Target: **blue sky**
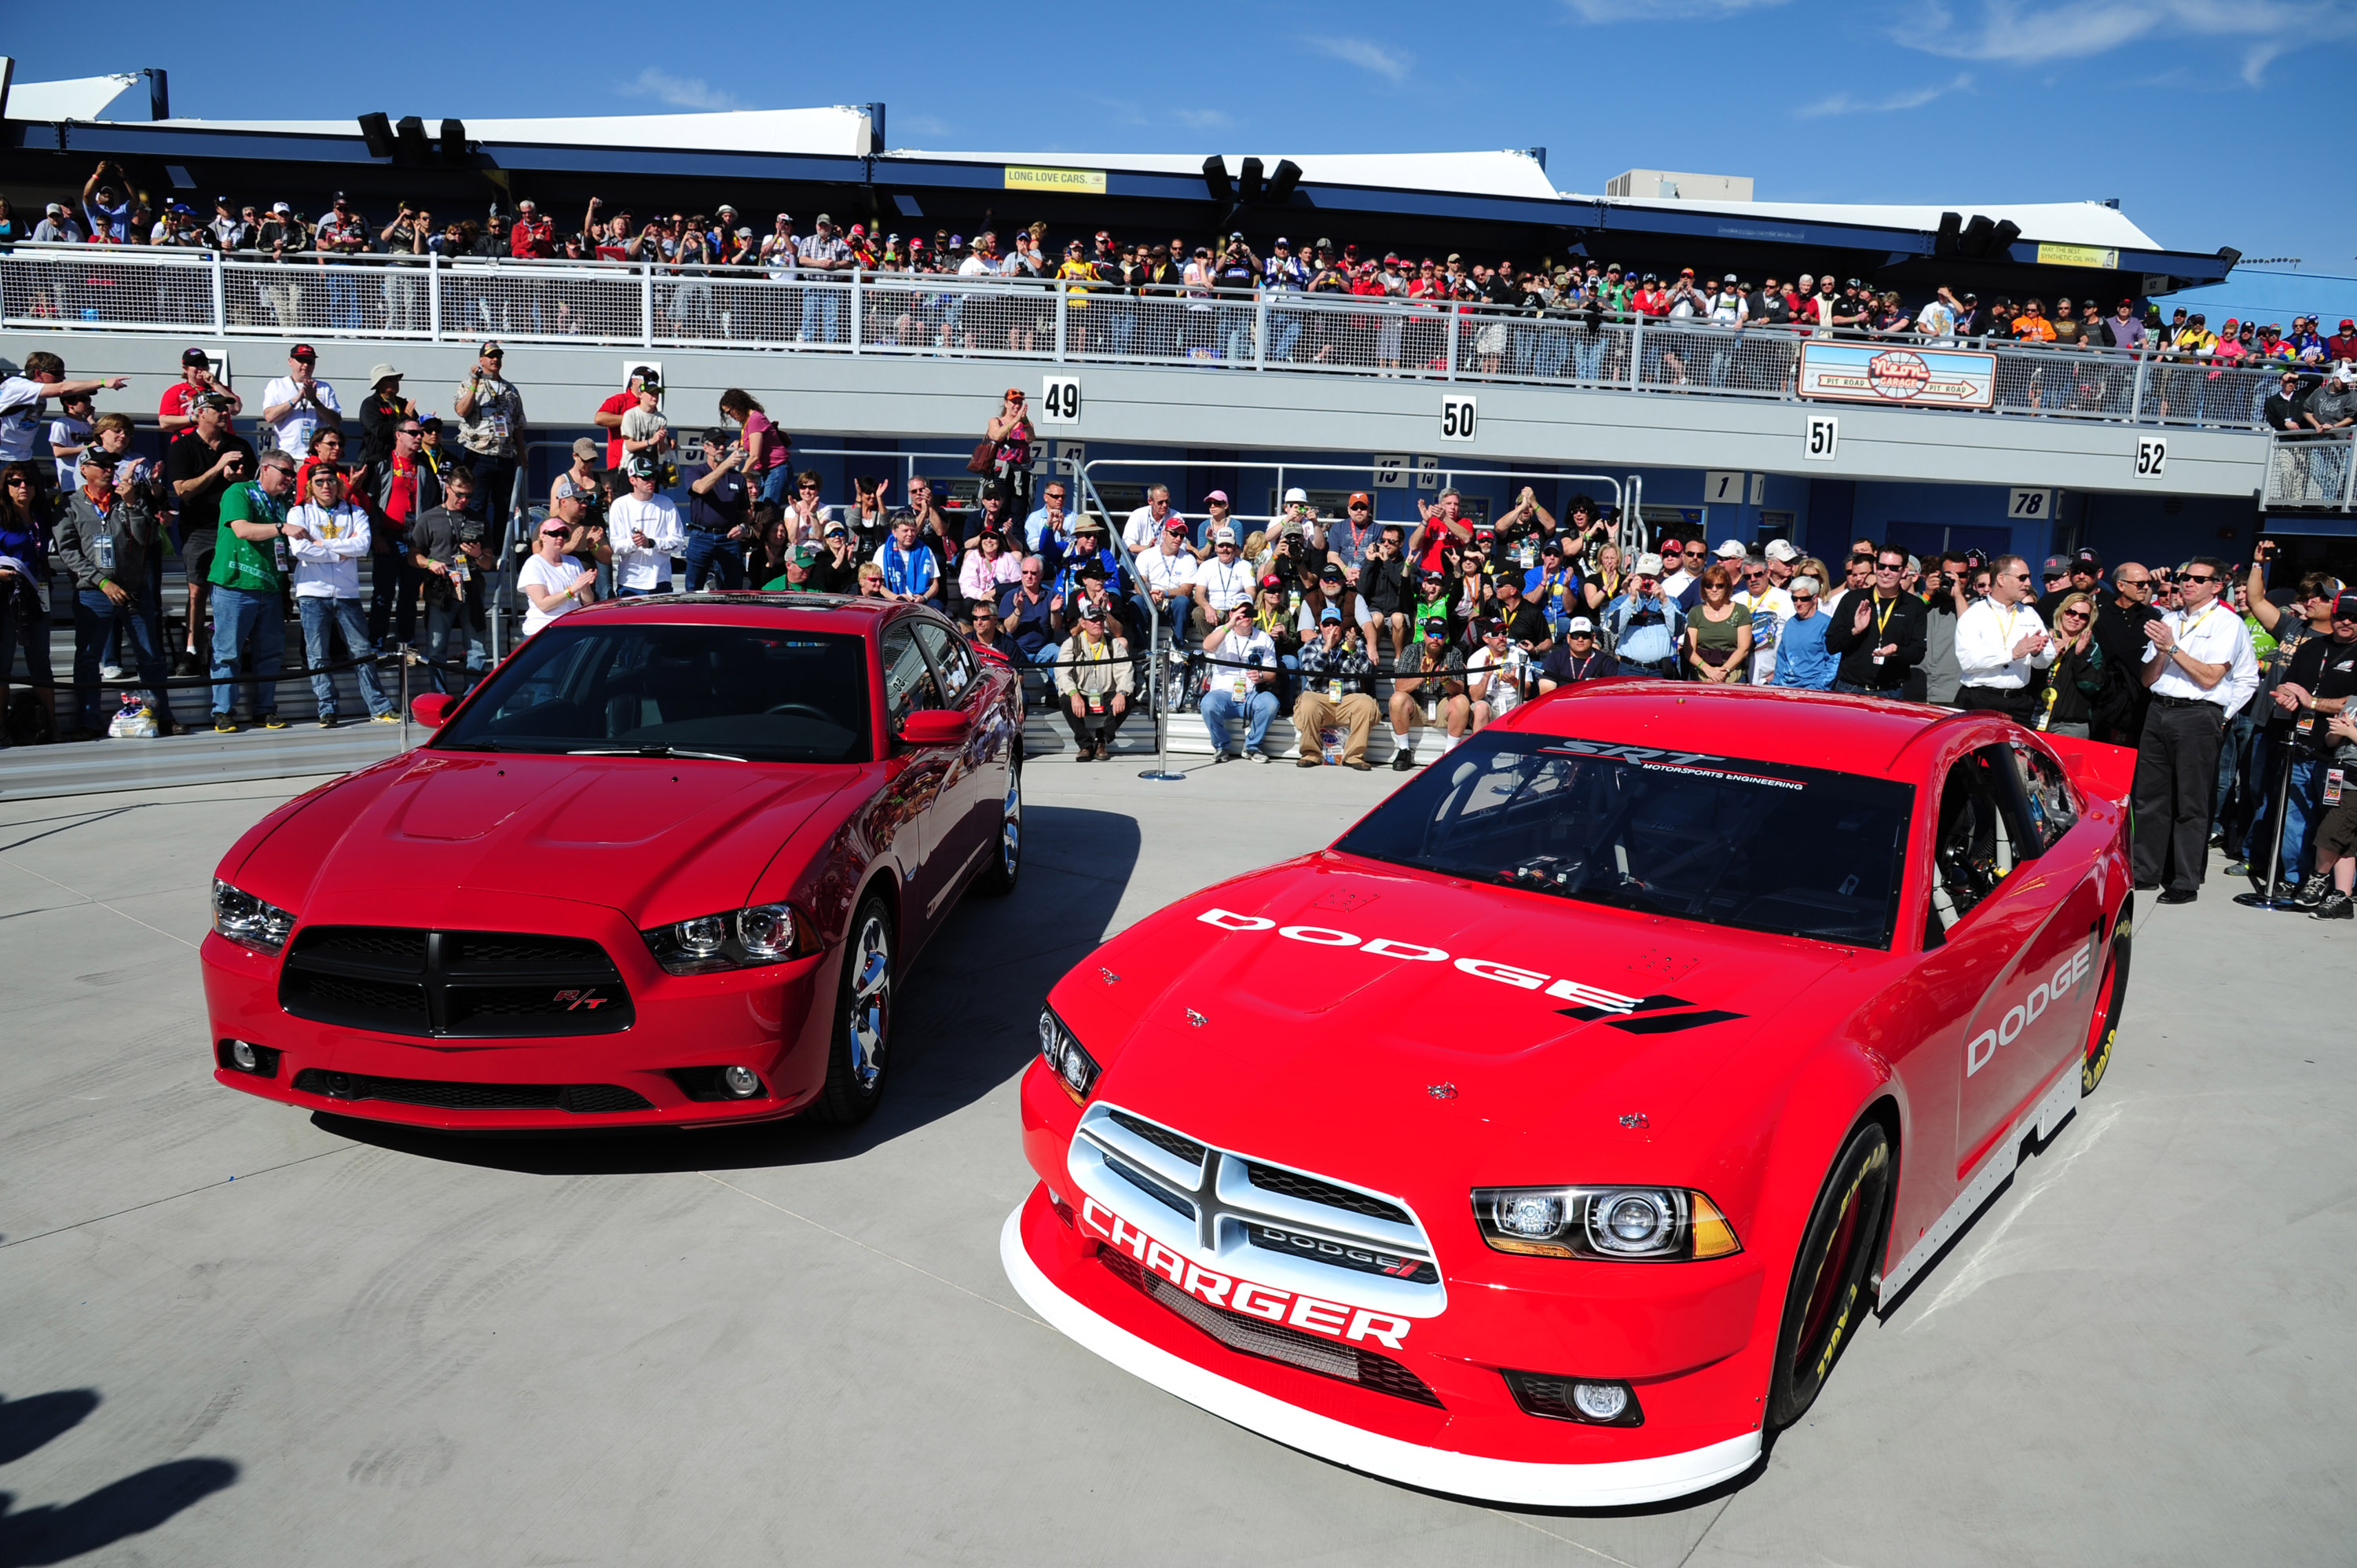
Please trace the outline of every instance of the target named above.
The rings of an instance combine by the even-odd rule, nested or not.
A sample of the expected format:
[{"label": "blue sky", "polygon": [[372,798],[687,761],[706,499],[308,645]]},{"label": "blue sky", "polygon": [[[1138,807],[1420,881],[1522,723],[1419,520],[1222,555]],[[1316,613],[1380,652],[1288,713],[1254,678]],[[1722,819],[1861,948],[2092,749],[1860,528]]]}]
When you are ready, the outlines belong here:
[{"label": "blue sky", "polygon": [[[1474,9],[1370,0],[1341,7],[1280,1],[1182,15],[1167,6],[810,5],[673,10],[602,4],[506,8],[419,0],[404,6],[316,6],[278,32],[225,24],[218,9],[128,0],[95,31],[70,7],[28,7],[2,41],[26,81],[158,66],[169,70],[176,113],[225,118],[592,113],[886,101],[894,145],[1017,150],[1212,152],[1409,151],[1544,145],[1558,188],[1591,192],[1631,166],[1750,175],[1762,199],[1941,202],[2119,199],[2127,214],[2167,247],[2298,260],[2333,317],[2357,310],[2357,205],[2348,199],[2348,59],[2357,38],[2357,0],[1549,0]],[[659,64],[633,63],[633,41],[659,36]]]}]

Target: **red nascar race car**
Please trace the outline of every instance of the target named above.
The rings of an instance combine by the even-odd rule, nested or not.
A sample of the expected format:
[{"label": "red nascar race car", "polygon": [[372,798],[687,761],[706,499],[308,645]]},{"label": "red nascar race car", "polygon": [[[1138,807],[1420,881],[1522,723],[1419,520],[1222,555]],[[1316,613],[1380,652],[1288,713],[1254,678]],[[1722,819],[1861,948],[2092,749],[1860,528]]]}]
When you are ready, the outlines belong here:
[{"label": "red nascar race car", "polygon": [[200,950],[219,1082],[264,1097],[351,1116],[468,1131],[725,1123],[810,1112],[837,1122],[865,1118],[885,1091],[896,981],[969,885],[1005,893],[1020,867],[1020,686],[1005,663],[982,660],[940,615],[902,603],[741,593],[621,601],[576,611],[532,637],[463,700],[424,696],[414,708],[438,729],[425,746],[290,800],[242,835],[214,874],[214,929]]},{"label": "red nascar race car", "polygon": [[1042,1054],[1021,1085],[1025,1151],[1041,1180],[1004,1227],[1001,1259],[1021,1296],[1070,1337],[1168,1391],[1280,1442],[1368,1473],[1448,1493],[1526,1505],[1617,1506],[1687,1494],[1743,1474],[1810,1404],[1867,1309],[1888,1305],[2104,1074],[2126,989],[2132,912],[2125,811],[2131,751],[2034,734],[1998,715],[1811,693],[1612,681],[1537,699],[1444,755],[1326,849],[1212,886],[1130,927],[1060,981],[1039,1018]]}]

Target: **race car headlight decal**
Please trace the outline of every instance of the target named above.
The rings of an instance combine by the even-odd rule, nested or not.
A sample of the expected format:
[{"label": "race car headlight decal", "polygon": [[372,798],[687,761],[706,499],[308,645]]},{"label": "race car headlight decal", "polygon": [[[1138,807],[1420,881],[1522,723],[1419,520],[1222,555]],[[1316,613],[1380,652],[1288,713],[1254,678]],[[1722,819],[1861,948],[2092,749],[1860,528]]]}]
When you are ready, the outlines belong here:
[{"label": "race car headlight decal", "polygon": [[1532,1256],[1619,1261],[1684,1261],[1727,1256],[1741,1250],[1725,1214],[1703,1193],[1685,1188],[1641,1187],[1481,1187],[1472,1194],[1475,1217],[1484,1240],[1492,1250]]},{"label": "race car headlight decal", "polygon": [[1086,1100],[1101,1069],[1050,1008],[1043,1008],[1038,1022],[1041,1056],[1076,1103]]},{"label": "race car headlight decal", "polygon": [[254,897],[216,877],[212,883],[213,927],[218,934],[264,954],[276,955],[284,946],[295,922],[294,914]]},{"label": "race car headlight decal", "polygon": [[670,974],[691,975],[771,964],[804,954],[803,927],[790,904],[776,903],[689,918],[644,930],[640,933],[658,963]]}]

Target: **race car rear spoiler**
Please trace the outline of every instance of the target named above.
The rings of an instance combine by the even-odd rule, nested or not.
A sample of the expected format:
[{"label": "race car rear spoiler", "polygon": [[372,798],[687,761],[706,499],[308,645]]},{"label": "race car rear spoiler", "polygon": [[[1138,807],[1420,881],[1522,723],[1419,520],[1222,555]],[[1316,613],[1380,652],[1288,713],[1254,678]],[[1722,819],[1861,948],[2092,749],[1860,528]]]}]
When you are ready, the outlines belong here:
[{"label": "race car rear spoiler", "polygon": [[2133,747],[2046,732],[2042,737],[2063,763],[2066,775],[2084,792],[2125,806],[2130,796],[2137,755]]}]

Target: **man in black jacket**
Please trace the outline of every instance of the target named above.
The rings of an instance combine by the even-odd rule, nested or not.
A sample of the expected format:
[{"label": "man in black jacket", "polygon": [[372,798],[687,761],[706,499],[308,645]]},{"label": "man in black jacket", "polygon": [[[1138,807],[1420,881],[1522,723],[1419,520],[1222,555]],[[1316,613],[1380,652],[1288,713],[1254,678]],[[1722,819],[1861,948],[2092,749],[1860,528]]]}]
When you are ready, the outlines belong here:
[{"label": "man in black jacket", "polygon": [[1904,550],[1887,544],[1877,551],[1871,592],[1848,595],[1836,611],[1826,637],[1826,648],[1840,656],[1834,691],[1897,697],[1907,696],[1911,680],[1926,653],[1927,628],[1923,604],[1900,587],[1908,559]]}]

